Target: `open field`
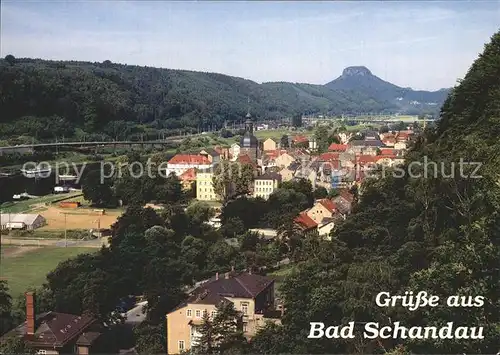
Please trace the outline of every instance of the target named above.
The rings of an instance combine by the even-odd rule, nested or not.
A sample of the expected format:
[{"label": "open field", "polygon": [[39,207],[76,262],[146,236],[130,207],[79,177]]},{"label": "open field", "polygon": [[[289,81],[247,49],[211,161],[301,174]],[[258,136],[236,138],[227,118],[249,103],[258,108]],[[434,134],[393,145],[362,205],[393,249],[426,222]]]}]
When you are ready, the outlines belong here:
[{"label": "open field", "polygon": [[64,230],[66,226],[69,229],[85,229],[108,228],[116,222],[117,218],[121,215],[122,211],[112,211],[106,210],[106,214],[101,215],[91,209],[85,208],[70,209],[60,208],[56,206],[49,206],[43,211],[39,212],[47,221],[47,225],[39,229],[42,230]]},{"label": "open field", "polygon": [[307,136],[311,134],[311,132],[283,129],[278,129],[274,130],[266,130],[254,131],[254,135],[260,140],[264,140],[268,138],[280,139],[283,135],[293,136],[298,135],[305,135]]},{"label": "open field", "polygon": [[96,252],[95,248],[84,248],[74,247],[70,248],[52,247],[27,247],[7,246],[2,245],[1,250],[1,263],[0,278],[7,281],[10,291],[11,296],[16,297],[24,292],[29,288],[38,287],[44,283],[47,273],[51,271],[61,262],[80,254],[85,253]]},{"label": "open field", "polygon": [[345,126],[347,131],[352,132],[354,132],[367,129],[370,127],[376,129],[380,128],[381,125],[379,124],[360,124],[356,125],[350,126]]}]

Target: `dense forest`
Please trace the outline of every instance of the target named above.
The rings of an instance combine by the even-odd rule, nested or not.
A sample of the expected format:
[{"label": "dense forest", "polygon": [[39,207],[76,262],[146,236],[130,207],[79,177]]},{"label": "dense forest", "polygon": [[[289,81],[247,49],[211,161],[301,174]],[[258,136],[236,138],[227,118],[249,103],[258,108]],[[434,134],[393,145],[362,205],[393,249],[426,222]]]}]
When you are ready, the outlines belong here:
[{"label": "dense forest", "polygon": [[[299,114],[327,113],[332,114],[350,114],[404,112],[396,97],[380,96],[381,88],[374,85],[370,91],[357,84],[361,90],[351,86],[344,90],[318,85],[279,82],[258,84],[252,81],[220,74],[166,69],[117,64],[107,61],[100,63],[65,61],[49,61],[36,59],[18,58],[8,55],[0,64],[0,139],[23,136],[30,140],[53,140],[57,137],[88,137],[97,133],[114,138],[142,132],[146,130],[205,129],[210,126],[221,127],[225,121],[241,121],[249,107],[248,99],[253,115],[259,119],[272,119]],[[432,99],[443,100],[444,95],[434,95]],[[412,113],[426,113],[426,111],[414,108]],[[437,107],[430,106],[427,111],[436,111]]]}]

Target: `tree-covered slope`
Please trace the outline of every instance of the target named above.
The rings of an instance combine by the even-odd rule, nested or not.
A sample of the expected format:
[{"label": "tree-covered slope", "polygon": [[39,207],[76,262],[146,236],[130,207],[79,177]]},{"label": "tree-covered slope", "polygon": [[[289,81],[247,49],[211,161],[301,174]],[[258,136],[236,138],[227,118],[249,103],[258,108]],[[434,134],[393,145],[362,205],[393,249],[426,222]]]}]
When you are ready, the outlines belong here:
[{"label": "tree-covered slope", "polygon": [[283,82],[258,84],[252,81],[220,74],[114,64],[108,61],[97,63],[66,61],[49,61],[34,59],[17,59],[11,57],[0,61],[0,136],[25,135],[45,139],[55,136],[72,136],[77,128],[87,133],[107,133],[111,135],[114,130],[124,131],[137,124],[146,124],[154,128],[178,128],[214,125],[221,126],[224,121],[239,121],[246,114],[249,98],[252,112],[256,117],[270,119],[289,116],[296,113],[309,114],[313,113],[348,114],[377,112],[382,113],[404,111],[398,104],[364,90],[362,86],[348,90],[331,88],[327,86]]},{"label": "tree-covered slope", "polygon": [[[269,353],[420,353],[424,354],[497,353],[500,349],[500,161],[498,137],[500,130],[500,32],[494,35],[463,80],[452,92],[442,110],[442,119],[436,129],[425,133],[410,151],[403,170],[394,173],[386,170],[384,178],[368,181],[363,188],[359,203],[350,217],[334,231],[332,242],[307,242],[303,248],[303,260],[285,281],[281,289],[287,309],[282,328],[269,328],[255,339],[255,350]],[[455,327],[483,327],[483,339],[457,338],[455,333],[452,339],[408,339],[396,338],[367,340],[362,335],[365,322],[379,322],[380,326],[393,326],[398,320],[402,326],[443,327],[452,321]],[[440,298],[438,307],[422,307],[412,312],[402,307],[378,307],[375,303],[376,294],[387,291],[392,295],[404,295],[406,291],[423,291]],[[355,340],[308,339],[309,323],[316,321],[331,325],[356,321],[358,333]],[[449,296],[459,296],[461,306],[446,305]],[[484,304],[474,304],[477,296],[483,297]]]}]

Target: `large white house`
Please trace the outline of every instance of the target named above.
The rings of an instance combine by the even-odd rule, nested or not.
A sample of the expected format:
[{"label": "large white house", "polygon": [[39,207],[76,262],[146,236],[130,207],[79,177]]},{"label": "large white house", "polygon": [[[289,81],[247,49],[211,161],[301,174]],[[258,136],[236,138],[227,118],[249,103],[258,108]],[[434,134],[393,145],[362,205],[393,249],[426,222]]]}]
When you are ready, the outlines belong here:
[{"label": "large white house", "polygon": [[189,169],[193,168],[198,169],[209,169],[212,165],[212,163],[207,156],[202,155],[198,154],[178,154],[171,158],[168,162],[166,172],[167,176],[173,173],[179,176]]}]

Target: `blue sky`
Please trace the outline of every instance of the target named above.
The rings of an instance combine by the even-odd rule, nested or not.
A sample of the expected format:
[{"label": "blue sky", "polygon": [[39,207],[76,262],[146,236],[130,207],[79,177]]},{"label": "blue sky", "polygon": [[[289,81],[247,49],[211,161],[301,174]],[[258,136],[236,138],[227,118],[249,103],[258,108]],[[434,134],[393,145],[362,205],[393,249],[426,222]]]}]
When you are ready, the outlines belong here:
[{"label": "blue sky", "polygon": [[339,76],[346,66],[365,65],[377,76],[401,86],[419,89],[437,89],[455,85],[457,79],[462,78],[490,38],[500,27],[500,1],[396,1],[374,2],[363,1],[313,2],[234,2],[98,1],[3,1],[1,7],[1,56],[12,54],[17,57],[34,57],[46,59],[100,61],[108,59],[114,62],[170,68],[217,72],[247,78],[258,82],[271,81],[287,81],[323,84]]}]

